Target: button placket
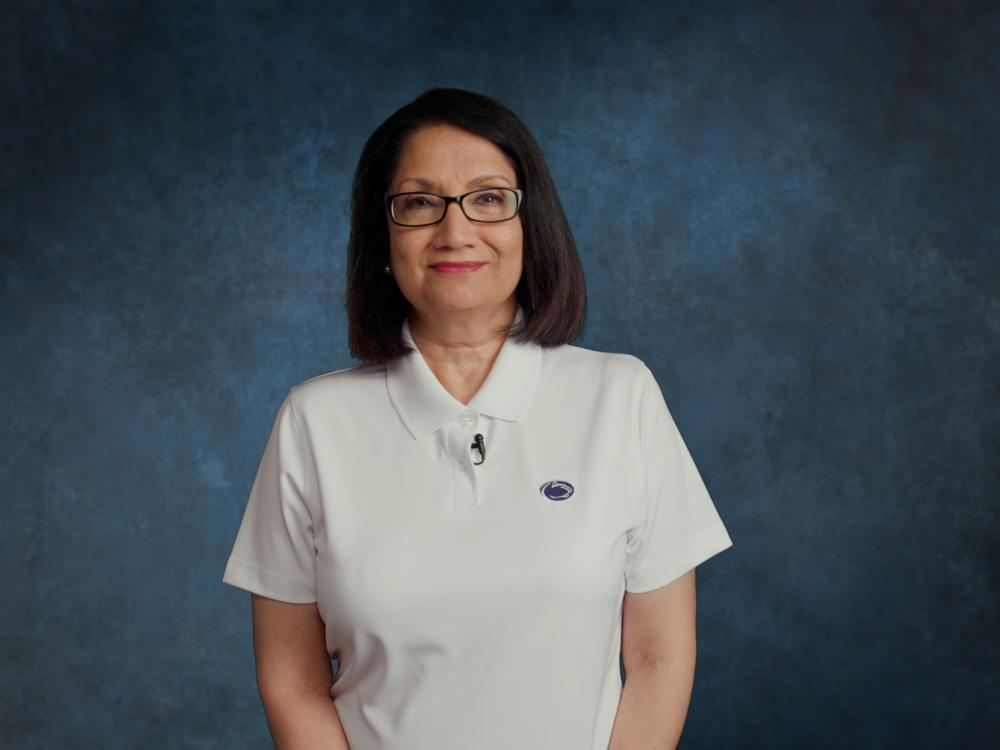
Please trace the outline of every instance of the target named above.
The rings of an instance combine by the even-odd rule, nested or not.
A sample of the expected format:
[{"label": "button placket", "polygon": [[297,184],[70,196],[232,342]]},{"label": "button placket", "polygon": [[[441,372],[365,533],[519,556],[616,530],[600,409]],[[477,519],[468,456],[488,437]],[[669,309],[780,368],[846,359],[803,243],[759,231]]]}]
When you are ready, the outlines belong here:
[{"label": "button placket", "polygon": [[467,477],[455,485],[456,505],[463,507],[478,507],[478,481],[472,457],[473,438],[478,420],[478,415],[472,410],[460,413],[454,420],[449,432],[449,450],[456,459],[458,477]]}]

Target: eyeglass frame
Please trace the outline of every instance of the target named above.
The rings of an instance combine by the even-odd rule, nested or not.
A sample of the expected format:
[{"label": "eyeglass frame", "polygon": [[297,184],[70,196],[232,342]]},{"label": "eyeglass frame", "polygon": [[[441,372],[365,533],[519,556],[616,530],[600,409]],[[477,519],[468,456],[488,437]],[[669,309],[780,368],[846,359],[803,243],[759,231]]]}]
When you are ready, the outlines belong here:
[{"label": "eyeglass frame", "polygon": [[[523,189],[500,186],[494,187],[481,187],[457,196],[447,196],[428,191],[409,191],[388,195],[385,199],[385,206],[392,221],[399,226],[406,227],[417,227],[432,226],[441,222],[446,218],[449,205],[453,202],[457,203],[463,215],[470,221],[478,223],[501,223],[512,220],[518,216],[523,202]],[[513,215],[505,219],[489,220],[475,219],[469,216],[465,210],[463,203],[464,198],[471,194],[490,190],[504,190],[516,193],[517,203]],[[392,204],[395,199],[405,195],[431,195],[445,200],[444,208],[440,219],[424,224],[404,224],[397,220],[392,211]]]}]

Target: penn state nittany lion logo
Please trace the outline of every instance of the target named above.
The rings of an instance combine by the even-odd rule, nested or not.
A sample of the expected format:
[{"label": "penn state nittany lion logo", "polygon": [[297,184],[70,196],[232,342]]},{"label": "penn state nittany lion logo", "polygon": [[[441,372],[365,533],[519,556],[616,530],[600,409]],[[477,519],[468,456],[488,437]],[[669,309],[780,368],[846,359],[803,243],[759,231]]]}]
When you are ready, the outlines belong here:
[{"label": "penn state nittany lion logo", "polygon": [[567,499],[573,495],[574,491],[573,485],[568,482],[559,480],[555,480],[544,483],[540,488],[540,492],[547,498],[554,501],[562,501]]}]

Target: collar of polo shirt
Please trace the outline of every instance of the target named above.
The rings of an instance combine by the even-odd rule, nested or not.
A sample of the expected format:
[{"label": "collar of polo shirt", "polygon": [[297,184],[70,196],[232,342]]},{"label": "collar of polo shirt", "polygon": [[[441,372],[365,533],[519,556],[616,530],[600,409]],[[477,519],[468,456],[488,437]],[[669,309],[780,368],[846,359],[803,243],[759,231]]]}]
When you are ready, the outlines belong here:
[{"label": "collar of polo shirt", "polygon": [[[404,320],[401,337],[414,350],[388,363],[386,373],[389,396],[404,425],[416,440],[448,424],[463,412],[471,410],[503,421],[518,422],[525,416],[535,390],[541,367],[542,348],[532,342],[520,343],[507,336],[485,381],[468,405],[464,405],[447,391],[434,374],[413,341],[408,320]],[[514,323],[520,322],[523,317],[523,309],[518,305]]]}]

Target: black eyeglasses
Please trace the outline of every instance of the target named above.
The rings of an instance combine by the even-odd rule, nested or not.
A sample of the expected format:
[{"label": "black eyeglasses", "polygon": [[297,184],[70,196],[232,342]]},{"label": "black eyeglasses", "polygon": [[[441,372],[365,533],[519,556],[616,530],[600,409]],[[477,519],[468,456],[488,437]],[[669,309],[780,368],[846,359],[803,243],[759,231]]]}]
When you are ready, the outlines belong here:
[{"label": "black eyeglasses", "polygon": [[459,196],[447,196],[426,192],[405,192],[386,196],[386,206],[393,221],[398,225],[410,227],[432,225],[442,221],[451,202],[457,202],[463,213],[469,220],[482,223],[497,223],[511,220],[517,215],[522,201],[523,190],[512,188],[490,187],[475,190]]}]

